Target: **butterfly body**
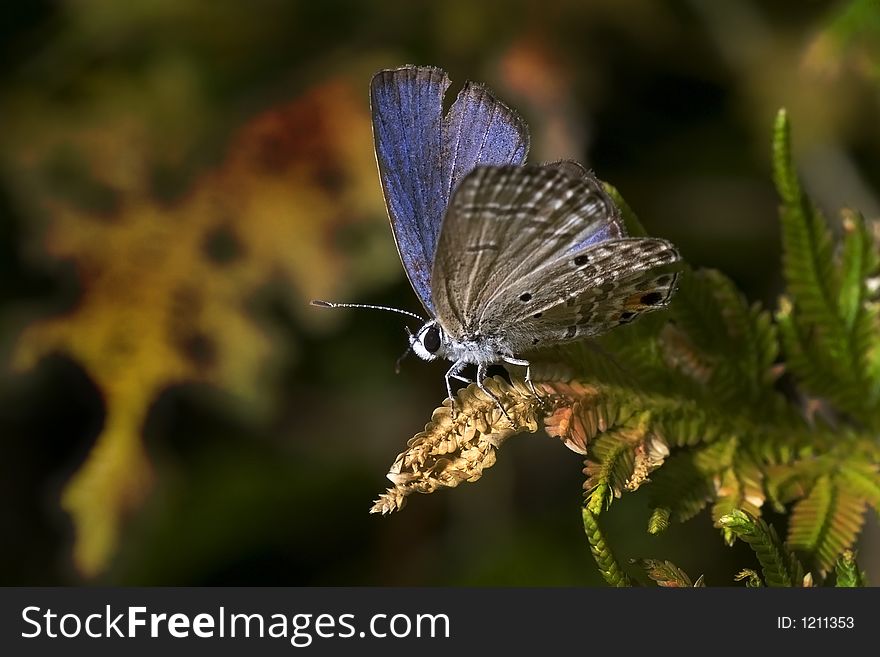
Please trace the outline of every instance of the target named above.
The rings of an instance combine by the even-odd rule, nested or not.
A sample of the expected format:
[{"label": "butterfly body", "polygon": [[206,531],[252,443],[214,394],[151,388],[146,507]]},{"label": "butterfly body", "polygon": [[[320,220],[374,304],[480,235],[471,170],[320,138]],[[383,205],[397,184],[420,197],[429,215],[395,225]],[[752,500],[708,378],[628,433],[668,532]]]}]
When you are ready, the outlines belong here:
[{"label": "butterfly body", "polygon": [[430,320],[410,339],[414,353],[424,360],[435,360],[440,358],[464,364],[486,365],[515,357],[513,346],[505,336],[483,334],[478,331],[453,336],[445,331],[437,320]]}]

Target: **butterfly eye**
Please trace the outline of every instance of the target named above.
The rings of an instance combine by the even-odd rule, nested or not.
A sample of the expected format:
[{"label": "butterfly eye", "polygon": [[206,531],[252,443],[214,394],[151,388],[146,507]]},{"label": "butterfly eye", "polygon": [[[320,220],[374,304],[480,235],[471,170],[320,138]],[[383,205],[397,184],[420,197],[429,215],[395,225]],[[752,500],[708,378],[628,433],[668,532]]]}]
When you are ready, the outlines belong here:
[{"label": "butterfly eye", "polygon": [[440,330],[435,326],[431,326],[424,334],[422,338],[423,345],[428,352],[433,354],[437,352],[441,345]]}]

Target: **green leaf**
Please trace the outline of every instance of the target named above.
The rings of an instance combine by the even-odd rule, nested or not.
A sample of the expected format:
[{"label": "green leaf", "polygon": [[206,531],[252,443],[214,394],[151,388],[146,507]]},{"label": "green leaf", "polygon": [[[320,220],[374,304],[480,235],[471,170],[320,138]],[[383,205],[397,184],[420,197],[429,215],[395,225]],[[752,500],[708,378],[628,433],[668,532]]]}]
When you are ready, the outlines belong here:
[{"label": "green leaf", "polygon": [[621,496],[627,481],[633,475],[634,459],[634,445],[617,430],[603,435],[590,444],[590,456],[584,471],[588,476],[585,486],[589,490],[587,504],[593,514],[598,514],[608,508],[613,500]]},{"label": "green leaf", "polygon": [[[682,451],[672,457],[655,473],[650,486],[650,504],[657,514],[659,508],[664,510],[660,512],[667,520],[670,516],[680,522],[690,519],[702,510],[710,500],[713,492],[710,478],[695,463],[696,454],[692,451]],[[652,514],[652,521],[658,519]]]},{"label": "green leaf", "polygon": [[861,529],[864,519],[865,499],[841,488],[830,476],[822,476],[816,482],[809,495],[797,503],[793,510],[789,526],[788,543],[792,548],[806,553],[814,559],[819,571],[823,574],[832,568],[843,551],[853,545]]},{"label": "green leaf", "polygon": [[774,528],[761,519],[752,517],[739,509],[718,519],[721,526],[729,529],[736,537],[750,545],[759,560],[766,583],[772,587],[786,587],[801,586],[803,581],[803,568],[797,558],[783,546]]},{"label": "green leaf", "polygon": [[861,587],[866,586],[866,579],[864,574],[859,568],[856,562],[854,553],[850,550],[845,550],[835,564],[836,578],[835,587]]},{"label": "green leaf", "polygon": [[759,575],[754,569],[743,569],[734,577],[735,581],[746,581],[746,587],[751,588],[757,588],[765,586]]},{"label": "green leaf", "polygon": [[875,458],[871,461],[867,455],[865,457],[848,460],[840,464],[838,475],[840,479],[851,492],[860,496],[880,514],[880,465]]},{"label": "green leaf", "polygon": [[670,561],[664,560],[642,559],[635,561],[646,573],[650,579],[657,583],[660,587],[669,588],[693,588],[694,584],[686,573]]},{"label": "green leaf", "polygon": [[663,532],[668,529],[671,513],[671,509],[664,507],[656,507],[653,511],[648,524],[648,532],[655,535]]},{"label": "green leaf", "polygon": [[[718,486],[716,500],[712,508],[712,516],[716,526],[720,526],[719,519],[737,509],[742,509],[751,515],[756,517],[760,515],[760,509],[764,501],[763,482],[763,475],[759,466],[749,459],[738,455],[735,465],[724,471],[718,478]],[[728,528],[722,527],[722,534],[727,545],[733,545],[735,537]]]},{"label": "green leaf", "polygon": [[766,490],[777,511],[781,513],[785,512],[785,505],[803,497],[812,489],[817,479],[828,471],[830,466],[826,459],[806,458],[789,464],[779,465],[766,468]]},{"label": "green leaf", "polygon": [[877,412],[880,393],[880,368],[878,357],[877,312],[867,301],[867,278],[878,269],[878,257],[873,238],[864,221],[856,212],[844,212],[841,225],[844,235],[839,257],[835,258],[835,245],[828,222],[802,190],[792,164],[790,130],[784,109],[778,114],[774,134],[774,177],[782,202],[780,212],[783,242],[783,264],[787,293],[777,313],[781,338],[790,369],[802,382],[808,391],[825,398],[871,427],[880,426],[880,417]]},{"label": "green leaf", "polygon": [[786,110],[782,107],[778,112],[776,117],[773,134],[773,177],[778,191],[784,203],[791,205],[799,203],[801,196],[800,184],[797,175],[792,166],[793,159],[791,149],[790,127]]},{"label": "green leaf", "polygon": [[611,586],[620,587],[630,586],[629,579],[618,564],[606,542],[599,527],[597,516],[591,512],[588,508],[584,507],[582,511],[583,524],[592,553],[600,572],[604,578]]},{"label": "green leaf", "polygon": [[[754,405],[764,406],[778,400],[772,386],[774,379],[771,368],[778,354],[778,340],[776,330],[769,314],[757,305],[750,306],[728,277],[715,270],[702,270],[695,273],[683,272],[679,291],[670,308],[677,328],[685,334],[691,345],[690,360],[703,363],[698,373],[708,387],[707,403],[721,406],[745,400]],[[677,347],[679,352],[685,348],[681,337],[673,344],[667,331],[665,345],[674,365],[679,361],[688,359],[670,352]]]},{"label": "green leaf", "polygon": [[833,243],[826,221],[802,190],[792,163],[790,129],[785,111],[781,110],[778,115],[774,133],[774,171],[777,188],[783,202],[781,213],[783,236],[783,268],[789,288],[806,313],[819,319],[826,319],[832,325],[837,323],[836,303],[837,275],[832,266]]},{"label": "green leaf", "polygon": [[842,276],[839,303],[842,318],[845,324],[852,332],[861,314],[866,297],[865,280],[876,271],[878,263],[877,253],[873,238],[863,217],[859,213],[844,210],[842,214],[844,234],[841,261]]}]

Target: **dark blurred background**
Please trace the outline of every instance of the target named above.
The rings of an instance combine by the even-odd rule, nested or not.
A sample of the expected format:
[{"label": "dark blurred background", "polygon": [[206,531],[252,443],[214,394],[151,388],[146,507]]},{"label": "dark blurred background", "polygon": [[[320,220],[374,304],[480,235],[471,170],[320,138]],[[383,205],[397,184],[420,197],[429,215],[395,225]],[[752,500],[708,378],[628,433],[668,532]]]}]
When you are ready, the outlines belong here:
[{"label": "dark blurred background", "polygon": [[[532,162],[572,157],[586,162],[619,189],[651,233],[674,240],[692,265],[722,268],[749,298],[773,306],[780,289],[780,240],[769,164],[771,126],[777,107],[789,108],[798,164],[813,198],[830,213],[849,205],[876,219],[880,184],[880,12],[875,1],[639,0],[439,2],[92,0],[42,1],[8,4],[0,31],[0,584],[600,585],[580,524],[581,464],[579,457],[540,433],[511,439],[482,481],[428,496],[413,496],[404,510],[384,519],[366,512],[386,486],[385,471],[443,398],[443,365],[408,360],[398,376],[392,366],[406,345],[401,317],[382,313],[321,311],[306,304],[314,296],[421,310],[402,273],[385,214],[372,151],[367,88],[374,71],[411,62],[445,67],[454,81],[451,97],[467,78],[485,82],[526,117],[532,129]],[[730,584],[739,568],[754,565],[749,550],[724,548],[706,513],[655,538],[648,534],[645,489],[619,500],[607,515],[606,531],[621,558],[665,557],[712,585]],[[878,531],[873,516],[863,538],[863,564],[871,573]]]}]

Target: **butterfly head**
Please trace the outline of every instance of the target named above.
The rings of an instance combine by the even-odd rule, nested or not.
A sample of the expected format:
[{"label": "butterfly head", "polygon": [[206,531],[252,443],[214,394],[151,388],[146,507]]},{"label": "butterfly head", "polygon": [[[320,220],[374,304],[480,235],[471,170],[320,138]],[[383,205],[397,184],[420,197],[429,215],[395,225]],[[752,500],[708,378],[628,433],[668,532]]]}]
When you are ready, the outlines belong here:
[{"label": "butterfly head", "polygon": [[431,361],[446,355],[448,339],[435,319],[426,322],[415,334],[411,334],[409,338],[412,351],[418,356],[424,360]]}]

